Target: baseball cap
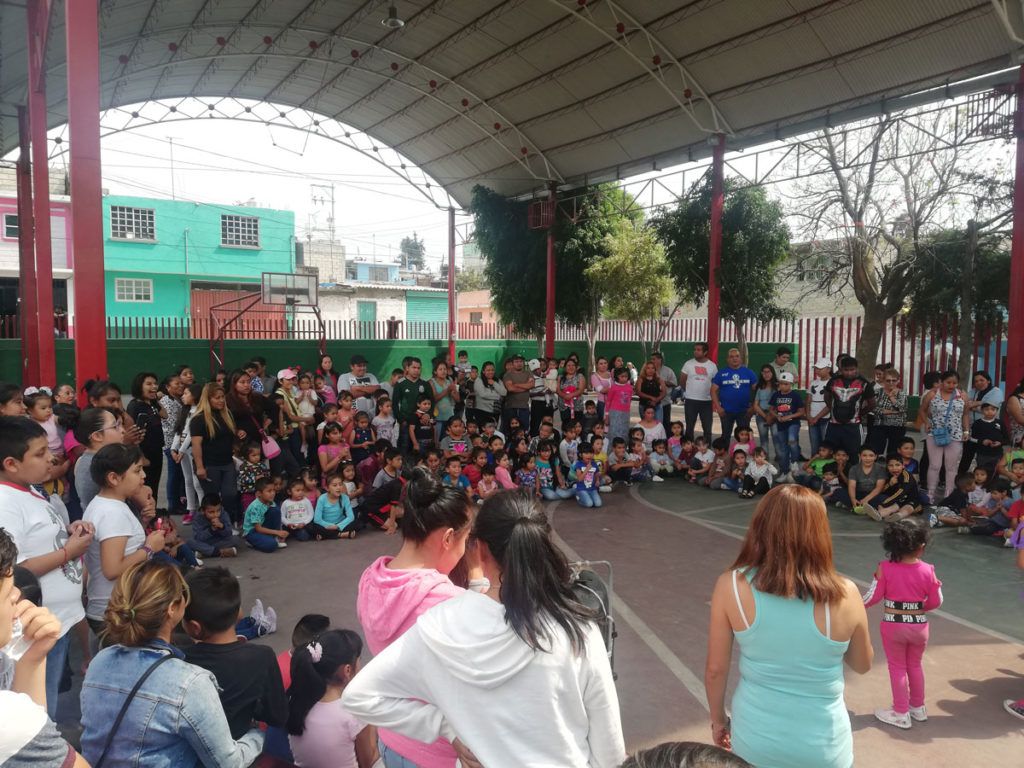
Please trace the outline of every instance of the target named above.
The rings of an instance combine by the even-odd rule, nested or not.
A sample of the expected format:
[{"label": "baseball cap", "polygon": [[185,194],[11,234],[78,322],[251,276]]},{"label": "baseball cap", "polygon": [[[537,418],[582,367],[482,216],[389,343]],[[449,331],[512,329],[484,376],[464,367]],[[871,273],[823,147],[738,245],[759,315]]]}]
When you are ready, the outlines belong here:
[{"label": "baseball cap", "polygon": [[784,371],[779,374],[779,382],[794,383],[795,379],[792,373]]},{"label": "baseball cap", "polygon": [[537,371],[540,367],[540,363],[538,359],[532,358],[527,362],[527,366],[530,371]]},{"label": "baseball cap", "polygon": [[361,355],[357,354],[350,357],[350,365],[367,364],[368,362],[366,358]]},{"label": "baseball cap", "polygon": [[298,377],[295,371],[289,368],[285,368],[277,372],[276,378],[280,380],[287,379],[294,379]]},{"label": "baseball cap", "polygon": [[832,369],[832,361],[827,357],[821,357],[816,360],[814,364],[814,368],[821,369]]}]

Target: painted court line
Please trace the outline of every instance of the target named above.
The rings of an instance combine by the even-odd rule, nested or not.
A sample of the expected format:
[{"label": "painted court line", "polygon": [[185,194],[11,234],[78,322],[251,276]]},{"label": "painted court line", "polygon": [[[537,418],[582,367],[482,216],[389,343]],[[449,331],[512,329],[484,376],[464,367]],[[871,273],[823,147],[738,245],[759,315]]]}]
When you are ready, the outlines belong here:
[{"label": "painted court line", "polygon": [[[719,526],[708,521],[664,508],[649,501],[641,496],[636,485],[630,489],[630,496],[639,503],[650,508],[700,526],[723,535],[742,541],[745,536],[731,531],[725,530]],[[1024,640],[1011,636],[949,613],[939,609],[929,613],[1006,643],[1019,646],[1024,644]],[[869,583],[851,576],[846,576],[863,589],[868,587]]]},{"label": "painted court line", "polygon": [[[611,593],[612,607],[615,614],[630,627],[698,702],[705,710],[709,711],[703,682],[657,635],[653,629],[641,618],[617,594]],[[572,561],[582,561],[586,559],[578,553],[555,531],[553,537],[556,543]],[[547,507],[549,519],[553,519],[554,508],[561,502],[556,502]]]}]

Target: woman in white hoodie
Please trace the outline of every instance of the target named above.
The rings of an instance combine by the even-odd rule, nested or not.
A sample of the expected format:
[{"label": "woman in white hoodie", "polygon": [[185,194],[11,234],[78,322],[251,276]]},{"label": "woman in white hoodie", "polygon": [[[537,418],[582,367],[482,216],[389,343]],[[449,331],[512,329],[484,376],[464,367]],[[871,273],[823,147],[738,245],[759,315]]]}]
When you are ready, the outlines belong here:
[{"label": "woman in white hoodie", "polygon": [[467,591],[434,607],[365,667],[343,693],[343,705],[360,720],[429,743],[442,736],[450,741],[460,740],[486,768],[526,768],[557,765],[566,768],[609,768],[620,765],[625,756],[617,696],[603,640],[590,611],[575,600],[570,585],[570,571],[565,556],[550,540],[551,528],[538,502],[520,490],[491,496],[480,509],[472,531],[490,588],[485,594]]}]

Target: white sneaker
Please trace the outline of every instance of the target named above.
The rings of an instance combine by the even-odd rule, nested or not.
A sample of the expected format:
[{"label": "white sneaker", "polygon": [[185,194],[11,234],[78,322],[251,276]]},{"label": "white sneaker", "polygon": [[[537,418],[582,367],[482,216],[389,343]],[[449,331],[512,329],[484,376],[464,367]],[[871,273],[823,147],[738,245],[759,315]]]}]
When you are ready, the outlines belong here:
[{"label": "white sneaker", "polygon": [[928,718],[925,705],[920,707],[910,707],[908,713],[913,720],[919,722],[926,722]]},{"label": "white sneaker", "polygon": [[204,561],[196,556],[196,567],[202,568],[204,565]]},{"label": "white sneaker", "polygon": [[263,604],[261,600],[257,598],[254,603],[249,615],[257,624],[261,624],[265,619],[266,612]]},{"label": "white sneaker", "polygon": [[263,630],[263,634],[268,634],[276,632],[277,628],[277,615],[275,609],[271,608],[267,608],[263,619],[260,623],[260,626]]},{"label": "white sneaker", "polygon": [[1012,538],[1004,538],[1004,544],[1003,546],[1007,548],[1013,548],[1014,544]]},{"label": "white sneaker", "polygon": [[884,521],[882,516],[875,507],[867,503],[863,503],[863,510],[869,518],[878,522]]},{"label": "white sneaker", "polygon": [[283,541],[278,541],[277,544],[277,548],[280,549],[287,548],[287,543]]},{"label": "white sneaker", "polygon": [[655,482],[664,482],[664,478],[663,478],[659,475],[656,474],[652,476],[652,481]]},{"label": "white sneaker", "polygon": [[912,725],[911,718],[909,713],[899,714],[891,709],[879,709],[874,711],[874,715],[879,721],[901,729],[910,729]]},{"label": "white sneaker", "polygon": [[[599,489],[599,493],[609,493],[613,491],[612,485],[602,485]],[[1006,540],[1009,541],[1009,539]]]}]

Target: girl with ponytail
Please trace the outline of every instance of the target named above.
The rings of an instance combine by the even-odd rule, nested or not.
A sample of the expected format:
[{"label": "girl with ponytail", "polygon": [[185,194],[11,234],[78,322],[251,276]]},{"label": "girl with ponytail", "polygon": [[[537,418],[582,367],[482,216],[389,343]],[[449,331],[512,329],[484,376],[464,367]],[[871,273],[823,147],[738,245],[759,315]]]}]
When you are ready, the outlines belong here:
[{"label": "girl with ponytail", "polygon": [[291,684],[288,691],[289,711],[287,726],[292,754],[296,764],[305,768],[370,768],[379,758],[376,741],[376,729],[360,722],[343,708],[340,701],[344,690],[359,669],[362,642],[358,634],[350,630],[327,630],[293,651],[291,666]]},{"label": "girl with ponytail", "polygon": [[617,697],[603,640],[592,613],[574,599],[570,586],[570,569],[563,553],[551,539],[551,526],[537,501],[526,491],[501,492],[483,502],[471,533],[488,587],[485,595],[468,590],[422,614],[414,626],[373,659],[345,689],[342,702],[358,719],[426,743],[443,735],[455,745],[463,765],[511,768],[558,765],[567,768],[610,768],[621,765],[625,754]]}]

